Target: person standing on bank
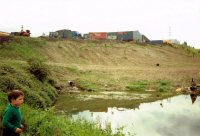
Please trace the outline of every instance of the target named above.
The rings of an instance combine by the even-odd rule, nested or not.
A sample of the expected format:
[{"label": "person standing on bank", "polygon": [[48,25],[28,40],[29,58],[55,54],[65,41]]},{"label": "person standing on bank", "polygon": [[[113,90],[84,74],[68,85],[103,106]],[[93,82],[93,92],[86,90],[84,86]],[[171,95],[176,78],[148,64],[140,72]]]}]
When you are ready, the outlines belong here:
[{"label": "person standing on bank", "polygon": [[23,104],[24,100],[24,93],[21,91],[18,90],[14,90],[8,94],[9,105],[8,106],[3,118],[3,136],[20,136],[20,134],[23,130],[24,126],[22,124],[22,115],[20,110],[20,106]]}]

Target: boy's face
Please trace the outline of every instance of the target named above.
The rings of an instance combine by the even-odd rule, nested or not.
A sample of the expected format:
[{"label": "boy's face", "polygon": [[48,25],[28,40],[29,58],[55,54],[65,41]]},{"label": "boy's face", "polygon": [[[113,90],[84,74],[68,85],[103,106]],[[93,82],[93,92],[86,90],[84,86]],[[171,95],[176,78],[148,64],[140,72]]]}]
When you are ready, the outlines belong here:
[{"label": "boy's face", "polygon": [[15,99],[12,99],[11,101],[12,105],[17,106],[18,107],[22,105],[24,100],[24,96],[21,95]]}]

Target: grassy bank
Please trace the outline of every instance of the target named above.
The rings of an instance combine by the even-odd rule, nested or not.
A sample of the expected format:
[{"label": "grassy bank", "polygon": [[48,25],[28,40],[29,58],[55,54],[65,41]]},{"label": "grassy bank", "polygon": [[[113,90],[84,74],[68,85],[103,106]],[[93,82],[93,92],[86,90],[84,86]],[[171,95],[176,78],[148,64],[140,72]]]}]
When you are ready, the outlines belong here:
[{"label": "grassy bank", "polygon": [[[39,136],[50,135],[54,136],[72,135],[76,136],[87,135],[123,135],[119,133],[117,134],[112,134],[111,129],[109,126],[103,131],[97,124],[90,123],[86,121],[82,120],[78,120],[74,121],[69,117],[65,115],[56,115],[52,106],[56,100],[58,95],[56,90],[57,80],[59,81],[56,76],[52,74],[54,69],[45,64],[48,62],[45,53],[44,46],[47,46],[46,41],[39,39],[16,37],[12,42],[0,46],[0,76],[1,74],[0,83],[0,112],[0,120],[2,123],[2,118],[6,108],[8,104],[7,97],[7,92],[14,89],[18,89],[22,90],[25,94],[25,103],[22,108],[23,118],[28,126],[28,130],[24,135],[35,135]],[[73,71],[73,69],[68,68],[68,72]],[[0,130],[2,130],[2,125],[0,125]]]},{"label": "grassy bank", "polygon": [[[16,37],[9,43],[0,45],[0,78],[1,104],[1,109],[5,109],[7,102],[5,99],[7,91],[14,89],[19,89],[24,91],[25,95],[25,104],[23,108],[24,117],[29,127],[28,135],[112,135],[109,125],[106,130],[101,130],[97,125],[86,122],[82,120],[74,121],[64,115],[56,115],[52,107],[55,102],[67,100],[62,106],[66,105],[71,108],[75,105],[74,101],[78,101],[85,106],[80,99],[71,96],[59,95],[58,93],[63,92],[74,91],[68,84],[69,80],[74,82],[78,91],[86,92],[86,96],[93,95],[102,91],[115,92],[128,92],[132,94],[149,94],[148,98],[129,102],[133,104],[137,105],[141,102],[151,101],[164,98],[172,95],[176,87],[180,87],[189,86],[191,78],[199,81],[199,59],[199,51],[184,45],[166,46],[139,45],[133,42],[91,41],[70,41],[65,40],[61,41],[49,41],[38,38]],[[111,106],[120,102],[112,101]],[[103,106],[105,101],[98,100]],[[1,118],[2,120],[3,110],[1,110]],[[159,67],[155,65],[159,63]],[[88,104],[92,101],[84,103]],[[128,101],[124,101],[124,103],[128,103]],[[72,102],[70,106],[70,101]]]}]

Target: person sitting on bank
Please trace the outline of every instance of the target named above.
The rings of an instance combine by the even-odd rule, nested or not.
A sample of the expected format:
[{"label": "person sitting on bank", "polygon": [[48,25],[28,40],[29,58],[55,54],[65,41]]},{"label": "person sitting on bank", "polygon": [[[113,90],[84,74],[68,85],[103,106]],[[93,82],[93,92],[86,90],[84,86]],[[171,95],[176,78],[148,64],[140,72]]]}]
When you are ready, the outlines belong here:
[{"label": "person sitting on bank", "polygon": [[192,79],[194,78],[192,78],[190,90],[192,91],[196,91],[197,89],[197,87],[195,81]]}]

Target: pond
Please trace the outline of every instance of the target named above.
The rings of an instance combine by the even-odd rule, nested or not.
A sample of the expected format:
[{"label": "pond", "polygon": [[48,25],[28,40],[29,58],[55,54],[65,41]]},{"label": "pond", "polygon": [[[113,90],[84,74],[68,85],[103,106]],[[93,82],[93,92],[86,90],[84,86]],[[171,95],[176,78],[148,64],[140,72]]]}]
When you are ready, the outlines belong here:
[{"label": "pond", "polygon": [[87,120],[98,123],[103,127],[104,129],[106,125],[110,124],[111,128],[115,134],[118,128],[123,128],[122,132],[127,135],[132,134],[139,136],[200,136],[200,98],[195,95],[180,95],[176,96],[170,98],[149,103],[144,103],[140,104],[138,108],[132,109],[128,108],[124,108],[108,107],[106,111],[94,112],[87,110],[83,111],[72,114],[72,119],[83,118]]}]

